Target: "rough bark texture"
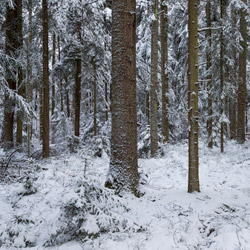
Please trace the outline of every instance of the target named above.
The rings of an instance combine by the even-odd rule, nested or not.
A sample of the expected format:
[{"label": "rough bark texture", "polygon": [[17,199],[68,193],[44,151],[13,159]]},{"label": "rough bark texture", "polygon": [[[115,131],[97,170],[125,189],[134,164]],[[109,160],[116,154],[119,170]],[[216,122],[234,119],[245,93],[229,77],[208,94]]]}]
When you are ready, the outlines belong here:
[{"label": "rough bark texture", "polygon": [[189,54],[188,59],[188,86],[189,94],[188,92],[189,118],[189,162],[188,185],[188,193],[196,192],[200,192],[199,181],[199,169],[198,146],[198,132],[199,128],[198,123],[198,0],[189,0],[188,5],[188,14],[189,18],[188,23],[188,32],[189,36],[188,41],[188,50]]},{"label": "rough bark texture", "polygon": [[[5,54],[11,58],[15,58],[18,43],[17,28],[17,18],[18,14],[17,11],[17,7],[18,1],[16,0],[13,2],[14,8],[10,8],[8,3],[6,3],[6,39]],[[13,134],[14,122],[14,111],[15,103],[10,99],[8,94],[5,94],[4,120],[3,137],[4,144],[3,144],[5,149],[13,148],[14,144],[14,138]],[[16,83],[12,76],[12,72],[7,71],[5,77],[7,81],[9,89],[15,90],[16,88]]]},{"label": "rough bark texture", "polygon": [[[20,1],[17,1],[17,24],[18,38],[17,45],[19,52],[19,54],[22,49],[23,45],[23,34],[22,29],[23,29],[22,10],[22,0],[18,0]],[[22,144],[22,140],[23,134],[22,136],[23,128],[23,114],[20,110],[20,112],[17,112],[17,136],[16,140],[17,144]],[[25,92],[24,94],[25,89],[23,81],[23,71],[22,66],[19,66],[18,69],[18,94],[23,97],[25,96]]]},{"label": "rough bark texture", "polygon": [[[237,135],[237,139],[238,143],[242,143],[241,144],[245,142],[245,135],[246,113],[246,67],[247,45],[247,29],[246,16],[247,10],[242,8],[240,11],[240,31],[242,38],[240,42],[242,49],[239,56],[239,76],[238,97],[238,114]],[[246,0],[243,1],[246,3]]]},{"label": "rough bark texture", "polygon": [[168,97],[168,76],[167,71],[168,51],[168,23],[167,14],[168,10],[164,0],[161,0],[161,29],[160,27],[161,33],[161,70],[162,90],[162,128],[163,142],[168,142],[169,140],[169,128],[168,109],[169,100]]},{"label": "rough bark texture", "polygon": [[50,152],[49,145],[49,76],[48,55],[48,9],[47,0],[43,0],[42,3],[42,10],[43,30],[43,112],[42,110],[43,116],[43,155],[45,158],[49,157]]},{"label": "rough bark texture", "polygon": [[77,59],[76,62],[76,68],[75,85],[75,105],[74,103],[75,111],[75,136],[79,136],[80,134],[80,109],[81,91],[81,59]]},{"label": "rough bark texture", "polygon": [[112,109],[111,148],[111,155],[109,172],[105,185],[106,187],[115,188],[118,192],[126,190],[136,193],[138,184],[138,171],[137,148],[137,123],[136,100],[136,35],[135,31],[136,27],[136,0],[118,0],[113,2],[112,7],[112,97],[111,101]]},{"label": "rough bark texture", "polygon": [[[212,78],[211,73],[209,73],[207,76],[208,79],[211,79],[210,82],[209,80],[207,85],[208,97],[208,118],[207,122],[208,140],[208,147],[211,148],[213,147],[213,134],[212,136],[213,128],[213,120],[212,115],[213,117],[212,98],[212,92],[211,94],[212,88]],[[206,36],[207,37],[209,46],[208,45],[207,60],[207,71],[210,72],[210,71],[211,65],[211,41],[212,37],[211,36],[211,29],[208,29]],[[208,0],[206,7],[206,11],[207,27],[211,27],[211,7],[210,0]]]},{"label": "rough bark texture", "polygon": [[157,106],[158,102],[157,98],[157,94],[158,76],[157,78],[158,70],[158,18],[159,14],[158,5],[158,0],[153,0],[153,12],[155,16],[155,18],[152,22],[152,26],[151,47],[151,74],[150,95],[150,130],[151,152],[151,157],[155,157],[157,155],[158,151],[158,131],[157,110]]}]

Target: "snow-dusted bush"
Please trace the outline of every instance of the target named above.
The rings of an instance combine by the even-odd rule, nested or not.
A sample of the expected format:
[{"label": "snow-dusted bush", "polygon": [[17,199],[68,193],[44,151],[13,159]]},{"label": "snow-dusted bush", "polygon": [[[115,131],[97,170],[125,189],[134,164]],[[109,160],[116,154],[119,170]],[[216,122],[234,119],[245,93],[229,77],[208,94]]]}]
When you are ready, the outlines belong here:
[{"label": "snow-dusted bush", "polygon": [[59,218],[60,224],[55,234],[51,235],[51,238],[47,241],[45,245],[53,245],[62,243],[74,239],[78,238],[82,240],[91,238],[95,238],[99,236],[103,233],[128,232],[138,232],[144,229],[134,222],[125,217],[129,210],[124,200],[116,195],[112,191],[99,187],[94,183],[90,183],[86,180],[81,182],[76,186],[75,190],[69,193],[65,196],[65,200],[62,206],[62,212]]}]

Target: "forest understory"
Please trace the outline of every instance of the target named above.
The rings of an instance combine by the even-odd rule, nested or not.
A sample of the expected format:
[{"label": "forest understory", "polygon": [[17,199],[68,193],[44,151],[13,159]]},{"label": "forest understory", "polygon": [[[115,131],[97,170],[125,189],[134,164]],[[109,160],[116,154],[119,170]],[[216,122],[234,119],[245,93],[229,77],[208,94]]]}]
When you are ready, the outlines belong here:
[{"label": "forest understory", "polygon": [[249,140],[243,145],[236,144],[233,140],[225,144],[225,153],[221,154],[219,148],[208,149],[201,140],[199,144],[200,174],[200,183],[201,193],[187,194],[188,158],[188,146],[186,141],[175,145],[163,145],[163,157],[148,159],[139,159],[140,187],[141,197],[137,198],[131,194],[125,194],[121,197],[112,190],[104,188],[104,184],[109,165],[109,157],[105,153],[100,157],[95,157],[83,147],[79,148],[76,153],[66,153],[46,159],[32,159],[26,160],[23,154],[16,152],[12,158],[4,158],[4,152],[0,151],[3,165],[10,159],[7,168],[2,168],[0,187],[0,238],[1,250],[14,249],[88,250],[92,249],[115,250],[153,250],[182,249],[247,250],[250,246],[250,214],[249,201],[250,194],[249,181],[250,175]]}]

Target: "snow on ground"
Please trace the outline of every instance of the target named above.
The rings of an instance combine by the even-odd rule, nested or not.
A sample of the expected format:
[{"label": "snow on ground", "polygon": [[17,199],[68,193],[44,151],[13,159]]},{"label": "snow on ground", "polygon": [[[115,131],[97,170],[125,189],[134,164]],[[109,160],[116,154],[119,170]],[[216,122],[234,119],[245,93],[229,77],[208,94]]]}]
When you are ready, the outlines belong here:
[{"label": "snow on ground", "polygon": [[[189,249],[236,250],[250,250],[250,209],[249,205],[250,199],[250,143],[248,140],[243,146],[229,141],[225,148],[226,152],[221,154],[218,148],[208,149],[201,141],[200,146],[200,181],[201,193],[187,194],[187,179],[188,157],[187,144],[169,145],[164,148],[165,156],[157,159],[139,159],[140,172],[146,177],[147,183],[141,186],[141,191],[146,194],[140,198],[136,198],[128,194],[122,198],[128,209],[126,213],[120,209],[122,216],[145,228],[141,233],[127,232],[106,233],[96,238],[87,240],[83,242],[71,241],[56,247],[49,247],[45,249],[56,250],[98,250],[158,250]],[[34,162],[32,166],[39,166],[39,171],[34,173],[33,183],[30,195],[24,195],[24,183],[0,184],[0,230],[2,234],[0,240],[4,238],[4,232],[9,232],[14,219],[19,220],[20,224],[14,224],[20,232],[14,243],[4,242],[0,250],[8,249],[15,246],[15,249],[28,249],[37,250],[44,249],[43,244],[58,229],[61,204],[74,194],[72,190],[77,182],[90,177],[103,187],[109,163],[108,158],[87,158],[82,152],[72,155],[66,155],[44,161]],[[35,242],[34,246],[25,247],[24,238],[29,242]],[[94,223],[89,223],[87,227],[96,227]]]}]

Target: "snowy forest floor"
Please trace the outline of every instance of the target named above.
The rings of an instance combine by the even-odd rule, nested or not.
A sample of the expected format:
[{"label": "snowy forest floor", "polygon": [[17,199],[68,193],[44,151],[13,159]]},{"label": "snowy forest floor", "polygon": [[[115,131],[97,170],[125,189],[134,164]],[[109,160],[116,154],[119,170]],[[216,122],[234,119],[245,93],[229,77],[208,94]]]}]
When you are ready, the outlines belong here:
[{"label": "snowy forest floor", "polygon": [[[20,171],[29,178],[16,179],[11,182],[2,180],[0,184],[0,249],[27,249],[38,250],[42,249],[59,250],[98,250],[164,250],[183,249],[246,250],[250,248],[250,140],[243,145],[238,145],[234,142],[228,142],[225,148],[225,153],[221,154],[218,148],[209,149],[200,141],[200,181],[201,193],[187,194],[188,158],[187,144],[168,145],[164,147],[165,156],[155,159],[139,159],[139,168],[144,184],[139,187],[144,194],[140,199],[128,194],[122,197],[115,195],[113,191],[107,190],[103,187],[109,163],[108,157],[94,158],[85,154],[84,148],[73,154],[65,154],[59,157],[52,157],[48,160],[26,161],[24,168],[15,174],[20,176]],[[74,225],[79,227],[84,233],[81,240],[68,236],[69,241],[61,245],[53,246],[53,238],[60,238],[54,242],[67,241],[66,233],[69,235]],[[93,193],[86,202],[86,197],[79,195],[79,183],[89,183],[83,187]],[[75,210],[65,210],[68,204],[74,204]],[[100,233],[100,224],[107,228],[106,232]],[[85,204],[91,204],[92,208],[88,210]],[[101,189],[90,188],[90,184]],[[111,222],[116,223],[116,228],[112,227]],[[79,218],[80,214],[84,215],[84,219]]]}]

